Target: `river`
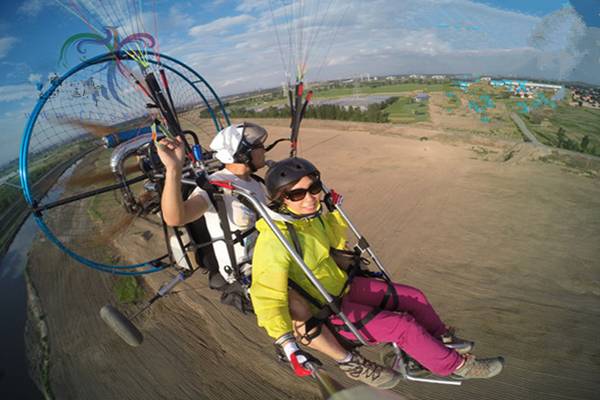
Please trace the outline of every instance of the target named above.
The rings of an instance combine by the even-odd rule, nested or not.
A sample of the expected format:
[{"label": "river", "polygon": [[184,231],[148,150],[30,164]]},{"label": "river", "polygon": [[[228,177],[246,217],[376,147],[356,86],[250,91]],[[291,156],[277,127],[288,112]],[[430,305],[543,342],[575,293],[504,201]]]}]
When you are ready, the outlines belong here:
[{"label": "river", "polygon": [[[24,333],[27,316],[27,292],[23,272],[26,267],[28,254],[34,239],[39,231],[33,217],[29,216],[14,238],[6,254],[0,261],[0,319],[2,323],[2,329],[0,329],[0,399],[43,399],[43,396],[30,378],[24,338]],[[58,199],[64,190],[64,182],[72,173],[76,164],[66,170],[45,197],[44,201],[53,201]]]}]

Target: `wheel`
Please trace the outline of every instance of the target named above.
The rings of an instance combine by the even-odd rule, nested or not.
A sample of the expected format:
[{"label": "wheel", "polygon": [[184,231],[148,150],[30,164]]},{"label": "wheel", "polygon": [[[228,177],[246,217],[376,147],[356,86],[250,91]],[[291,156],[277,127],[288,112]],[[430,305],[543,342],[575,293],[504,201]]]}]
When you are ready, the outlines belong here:
[{"label": "wheel", "polygon": [[143,340],[143,335],[128,318],[112,305],[108,304],[100,309],[100,316],[109,327],[129,345],[135,347],[139,346]]}]

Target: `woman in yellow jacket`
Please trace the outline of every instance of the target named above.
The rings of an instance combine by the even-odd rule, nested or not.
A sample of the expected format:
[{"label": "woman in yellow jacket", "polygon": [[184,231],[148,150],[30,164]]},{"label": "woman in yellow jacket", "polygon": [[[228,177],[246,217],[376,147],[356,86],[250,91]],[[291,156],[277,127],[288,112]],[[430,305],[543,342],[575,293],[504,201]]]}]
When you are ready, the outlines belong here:
[{"label": "woman in yellow jacket", "polygon": [[[335,297],[342,295],[347,278],[346,272],[339,268],[330,254],[330,248],[345,249],[347,226],[337,212],[323,213],[320,198],[322,190],[319,171],[311,162],[300,158],[289,158],[274,164],[266,174],[265,182],[269,196],[272,201],[271,208],[277,211],[280,220],[275,222],[291,244],[295,242],[289,233],[294,230],[305,263],[328,292]],[[379,343],[395,343],[430,371],[441,376],[453,376],[464,379],[477,378],[489,378],[498,374],[503,366],[503,358],[477,359],[470,355],[461,354],[444,343],[443,337],[455,344],[465,344],[464,351],[469,351],[473,343],[454,337],[419,289],[394,283],[396,302],[387,302],[386,309],[378,312],[362,326],[361,333],[371,341]],[[251,296],[258,322],[284,351],[297,370],[302,354],[293,337],[294,326],[290,312],[290,303],[296,301],[288,289],[288,279],[323,305],[325,300],[296,263],[265,222],[261,220],[255,225],[260,232],[254,249]],[[345,290],[340,307],[352,322],[359,322],[381,304],[388,287],[387,283],[377,279],[357,276]],[[340,360],[339,344],[329,338],[330,332],[324,329],[327,340],[318,350],[337,359],[338,365],[352,377],[369,383],[368,377],[355,375],[377,375],[382,387],[395,385],[399,378],[390,371],[366,360],[356,352],[347,354]],[[330,320],[335,326],[342,323],[334,315]],[[354,338],[350,332],[341,332],[348,338]]]}]

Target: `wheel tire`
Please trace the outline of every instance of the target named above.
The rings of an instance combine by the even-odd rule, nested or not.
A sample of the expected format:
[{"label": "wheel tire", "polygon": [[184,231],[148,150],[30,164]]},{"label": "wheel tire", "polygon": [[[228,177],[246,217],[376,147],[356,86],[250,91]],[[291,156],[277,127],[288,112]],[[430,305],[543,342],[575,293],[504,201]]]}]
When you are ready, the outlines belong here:
[{"label": "wheel tire", "polygon": [[100,309],[100,316],[109,327],[129,345],[135,347],[139,346],[143,340],[143,335],[128,318],[112,305],[108,304]]}]

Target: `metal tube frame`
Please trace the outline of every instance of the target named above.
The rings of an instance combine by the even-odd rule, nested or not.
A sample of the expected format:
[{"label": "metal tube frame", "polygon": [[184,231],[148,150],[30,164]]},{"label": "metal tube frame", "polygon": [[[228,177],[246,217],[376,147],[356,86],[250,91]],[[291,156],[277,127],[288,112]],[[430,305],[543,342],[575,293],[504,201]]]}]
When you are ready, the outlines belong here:
[{"label": "metal tube frame", "polygon": [[[235,185],[231,182],[227,183],[234,189],[229,189],[233,194],[241,196],[249,201],[264,220],[290,255],[315,287],[328,303],[333,303],[334,299],[325,289],[310,269],[304,262],[302,258],[295,250],[277,226],[262,203],[255,198],[254,193],[248,190]],[[392,367],[401,374],[403,378],[409,381],[450,385],[459,386],[463,382],[454,380],[441,378],[424,378],[412,376],[408,370],[404,353],[396,343],[392,343],[395,355],[395,359]],[[356,327],[341,310],[336,315],[341,319],[348,328],[363,345],[368,346],[372,346],[364,337]],[[323,380],[316,365],[311,365],[310,368],[313,376],[325,390],[335,390],[334,386],[327,379]],[[364,238],[339,205],[336,205],[336,208],[347,223],[360,242],[366,242]],[[389,276],[381,262],[367,244],[366,248],[359,247],[364,254],[365,250],[373,260],[384,275],[389,281]],[[192,185],[196,185],[195,181],[189,179],[183,178],[181,183]],[[331,192],[323,185],[323,191],[327,194]]]},{"label": "metal tube frame", "polygon": [[[239,187],[232,183],[228,182],[233,189],[232,193],[243,197],[249,201],[260,215],[262,217],[293,259],[302,270],[307,277],[329,304],[334,303],[334,298],[329,294],[309,268],[291,245],[270,216],[263,205],[257,200],[252,192],[246,189]],[[368,342],[355,326],[341,310],[337,315],[345,324],[348,328],[363,345],[370,346]],[[182,183],[196,185],[195,181],[186,179],[182,179]]]},{"label": "metal tube frame", "polygon": [[[336,210],[337,210],[348,225],[353,233],[359,241],[357,245],[361,252],[361,254],[366,251],[388,281],[391,281],[390,276],[380,260],[370,246],[362,234],[358,230],[354,224],[351,221],[345,212],[340,205],[335,205]],[[322,183],[322,187],[325,194],[330,194],[330,190]],[[361,242],[365,244],[365,248],[361,247]]]},{"label": "metal tube frame", "polygon": [[407,368],[407,364],[404,353],[399,347],[396,343],[392,343],[395,355],[394,364],[393,362],[392,368],[400,373],[404,379],[415,382],[419,382],[441,384],[449,385],[458,386],[462,385],[462,381],[440,378],[428,378],[416,377],[410,374]]}]

